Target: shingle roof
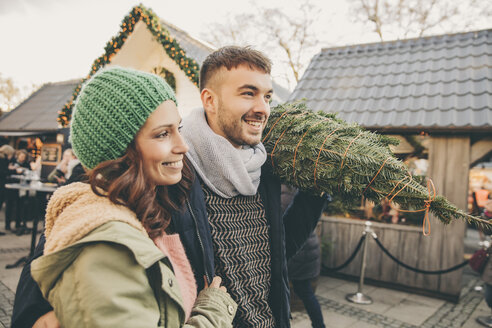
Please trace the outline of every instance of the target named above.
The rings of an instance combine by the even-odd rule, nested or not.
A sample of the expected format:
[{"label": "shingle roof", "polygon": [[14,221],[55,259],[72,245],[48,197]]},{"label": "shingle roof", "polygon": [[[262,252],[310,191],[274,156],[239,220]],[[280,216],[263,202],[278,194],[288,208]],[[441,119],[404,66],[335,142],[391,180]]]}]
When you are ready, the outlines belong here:
[{"label": "shingle roof", "polygon": [[44,85],[18,106],[10,112],[0,117],[0,134],[8,134],[14,132],[19,133],[26,132],[43,132],[56,131],[59,127],[57,121],[58,112],[71,97],[74,89],[80,82],[80,80],[72,80],[63,82],[49,83]]},{"label": "shingle roof", "polygon": [[367,128],[387,130],[451,130],[455,131],[475,129],[492,130],[492,29],[480,31],[407,40],[324,49],[312,59],[311,63],[290,97],[290,101],[306,97],[309,108],[331,112],[339,112],[339,117],[351,122],[356,122]]},{"label": "shingle roof", "polygon": [[208,55],[215,50],[212,46],[205,43],[205,42],[193,37],[186,32],[179,28],[161,19],[161,23],[165,29],[169,31],[170,35],[174,37],[178,41],[180,46],[186,51],[187,56],[194,59],[200,66]]}]

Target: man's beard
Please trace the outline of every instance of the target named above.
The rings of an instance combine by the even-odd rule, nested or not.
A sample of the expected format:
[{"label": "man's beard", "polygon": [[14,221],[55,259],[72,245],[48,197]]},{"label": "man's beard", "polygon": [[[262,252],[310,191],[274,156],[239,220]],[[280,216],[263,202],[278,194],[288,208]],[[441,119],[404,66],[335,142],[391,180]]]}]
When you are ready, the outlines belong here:
[{"label": "man's beard", "polygon": [[218,116],[218,124],[226,136],[229,141],[237,145],[241,146],[248,145],[253,147],[261,142],[261,136],[256,140],[252,142],[245,140],[242,134],[243,130],[242,122],[245,116],[246,115],[242,116],[240,121],[234,120],[228,120],[228,116],[223,114],[228,112],[227,108],[225,108],[219,101]]}]

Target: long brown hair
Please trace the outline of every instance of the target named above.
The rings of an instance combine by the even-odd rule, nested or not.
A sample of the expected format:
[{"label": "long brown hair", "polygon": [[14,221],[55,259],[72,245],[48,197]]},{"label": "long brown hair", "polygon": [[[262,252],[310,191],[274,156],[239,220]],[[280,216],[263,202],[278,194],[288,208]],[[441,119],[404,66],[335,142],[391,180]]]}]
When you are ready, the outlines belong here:
[{"label": "long brown hair", "polygon": [[[144,174],[141,157],[137,150],[134,142],[132,142],[123,156],[115,160],[106,161],[99,164],[92,170],[88,172],[89,182],[94,193],[100,196],[107,196],[111,202],[120,205],[124,205],[134,212],[147,230],[151,238],[159,237],[170,224],[172,212],[181,208],[189,194],[194,176],[185,155],[183,161],[182,180],[176,184],[169,186],[158,186],[154,189],[149,187],[148,181]],[[105,191],[104,195],[101,190]]]}]

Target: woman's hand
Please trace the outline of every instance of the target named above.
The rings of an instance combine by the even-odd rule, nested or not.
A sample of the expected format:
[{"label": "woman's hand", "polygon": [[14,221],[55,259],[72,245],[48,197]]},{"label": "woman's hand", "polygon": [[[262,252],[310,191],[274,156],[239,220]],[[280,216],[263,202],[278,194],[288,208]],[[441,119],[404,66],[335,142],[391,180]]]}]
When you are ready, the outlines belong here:
[{"label": "woman's hand", "polygon": [[42,316],[34,323],[33,328],[60,328],[60,325],[58,320],[55,315],[54,311],[51,311]]},{"label": "woman's hand", "polygon": [[61,176],[62,177],[55,176],[55,180],[56,179],[58,184],[60,185],[65,183],[66,181],[65,177]]},{"label": "woman's hand", "polygon": [[227,293],[227,290],[225,286],[220,286],[222,281],[221,277],[217,276],[215,276],[212,281],[209,287],[206,278],[205,279],[205,288],[218,288],[218,289],[223,291]]}]

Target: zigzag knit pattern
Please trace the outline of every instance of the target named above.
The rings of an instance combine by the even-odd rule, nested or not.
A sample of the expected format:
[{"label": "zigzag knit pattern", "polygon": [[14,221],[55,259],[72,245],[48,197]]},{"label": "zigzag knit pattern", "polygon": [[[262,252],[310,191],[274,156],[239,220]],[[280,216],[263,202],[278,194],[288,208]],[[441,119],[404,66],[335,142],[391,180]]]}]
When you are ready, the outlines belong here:
[{"label": "zigzag knit pattern", "polygon": [[223,198],[215,194],[207,186],[203,186],[213,241],[215,257],[216,274],[223,279],[223,283],[232,297],[238,304],[238,310],[233,323],[235,327],[252,327],[256,328],[275,327],[275,323],[272,311],[268,302],[271,283],[271,262],[269,225],[266,216],[264,206],[258,193],[252,196],[245,196],[241,195],[231,198]]}]

